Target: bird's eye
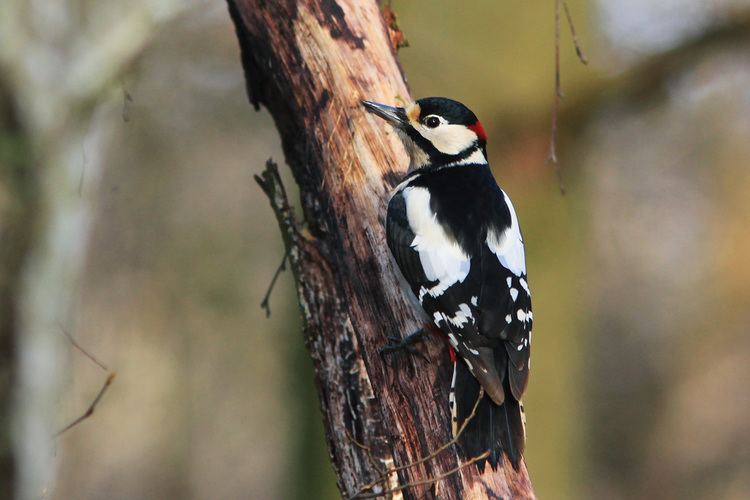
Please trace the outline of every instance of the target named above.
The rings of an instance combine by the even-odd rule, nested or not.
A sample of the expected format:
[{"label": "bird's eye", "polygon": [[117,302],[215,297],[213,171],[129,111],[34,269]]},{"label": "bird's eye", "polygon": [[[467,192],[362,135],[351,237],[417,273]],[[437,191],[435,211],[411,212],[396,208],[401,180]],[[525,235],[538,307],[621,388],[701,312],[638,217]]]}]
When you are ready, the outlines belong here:
[{"label": "bird's eye", "polygon": [[434,115],[431,115],[426,118],[425,117],[424,123],[427,127],[432,128],[434,128],[440,125],[440,118]]}]

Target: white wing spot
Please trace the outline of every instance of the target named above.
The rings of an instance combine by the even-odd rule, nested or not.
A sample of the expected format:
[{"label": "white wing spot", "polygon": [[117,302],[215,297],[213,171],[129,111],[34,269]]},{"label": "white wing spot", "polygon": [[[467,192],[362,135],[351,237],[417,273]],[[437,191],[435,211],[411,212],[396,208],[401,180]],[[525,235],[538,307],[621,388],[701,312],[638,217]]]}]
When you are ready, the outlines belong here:
[{"label": "white wing spot", "polygon": [[453,317],[448,317],[443,314],[443,318],[447,320],[447,322],[457,327],[461,328],[466,323],[470,320],[473,322],[475,321],[472,312],[470,308],[466,303],[461,303],[463,304],[459,304],[459,309]]},{"label": "white wing spot", "polygon": [[450,343],[451,343],[454,348],[456,348],[458,344],[458,341],[454,334],[450,333],[448,335]]},{"label": "white wing spot", "polygon": [[512,320],[511,315],[509,314],[505,316],[506,323],[510,324]]},{"label": "white wing spot", "polygon": [[510,294],[513,301],[515,302],[518,296],[519,291],[515,288],[510,288]]},{"label": "white wing spot", "polygon": [[508,287],[510,288],[512,285],[512,277],[507,277],[506,282]]},{"label": "white wing spot", "polygon": [[524,278],[520,278],[520,283],[523,288],[530,297],[531,293],[527,282]]},{"label": "white wing spot", "polygon": [[478,306],[478,297],[476,296],[472,296],[471,299],[471,304],[476,307]]},{"label": "white wing spot", "polygon": [[443,314],[439,312],[435,312],[433,316],[433,320],[435,324],[439,326],[440,321],[443,321],[445,318]]},{"label": "white wing spot", "polygon": [[524,310],[520,309],[518,309],[517,312],[517,317],[519,321],[525,321],[526,317]]}]

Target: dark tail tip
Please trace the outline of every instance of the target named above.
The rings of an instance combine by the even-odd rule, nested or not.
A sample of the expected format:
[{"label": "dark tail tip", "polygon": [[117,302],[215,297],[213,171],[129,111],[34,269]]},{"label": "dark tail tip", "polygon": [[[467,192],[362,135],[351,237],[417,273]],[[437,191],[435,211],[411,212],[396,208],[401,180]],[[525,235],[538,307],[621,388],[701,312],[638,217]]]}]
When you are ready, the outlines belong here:
[{"label": "dark tail tip", "polygon": [[525,444],[525,431],[521,406],[511,393],[507,380],[503,383],[505,398],[503,404],[497,405],[485,394],[476,407],[476,411],[471,418],[472,411],[477,403],[480,387],[476,378],[459,361],[456,365],[455,393],[456,413],[459,429],[467,418],[471,417],[458,441],[460,454],[464,460],[470,460],[489,451],[488,458],[474,462],[481,472],[488,461],[494,471],[501,463],[504,452],[515,471],[519,470]]}]

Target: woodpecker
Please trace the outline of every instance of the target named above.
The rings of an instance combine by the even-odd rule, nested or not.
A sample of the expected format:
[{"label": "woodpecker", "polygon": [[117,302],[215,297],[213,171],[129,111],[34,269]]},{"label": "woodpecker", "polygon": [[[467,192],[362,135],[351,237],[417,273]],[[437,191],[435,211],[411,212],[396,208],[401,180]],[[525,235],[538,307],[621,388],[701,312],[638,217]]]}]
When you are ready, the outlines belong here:
[{"label": "woodpecker", "polygon": [[[531,295],[527,280],[524,243],[516,213],[509,197],[498,185],[488,164],[486,150],[487,137],[483,127],[473,112],[459,102],[443,97],[422,98],[405,107],[393,107],[369,101],[362,101],[364,107],[393,126],[411,158],[407,173],[393,192],[388,205],[386,220],[387,244],[398,266],[420,304],[442,334],[448,339],[453,369],[449,403],[453,419],[453,436],[471,414],[483,387],[484,393],[475,414],[457,441],[462,455],[466,460],[489,451],[488,461],[494,470],[505,452],[514,468],[518,469],[525,445],[525,422],[521,400],[528,383],[532,322]],[[403,340],[400,347],[408,346],[416,339],[416,334]]]}]

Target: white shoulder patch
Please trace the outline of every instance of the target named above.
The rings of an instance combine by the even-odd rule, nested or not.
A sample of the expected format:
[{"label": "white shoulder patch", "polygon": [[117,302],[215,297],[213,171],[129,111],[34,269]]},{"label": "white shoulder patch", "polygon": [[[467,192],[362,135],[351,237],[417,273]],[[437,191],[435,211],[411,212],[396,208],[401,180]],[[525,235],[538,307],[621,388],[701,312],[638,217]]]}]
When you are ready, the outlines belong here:
[{"label": "white shoulder patch", "polygon": [[420,262],[426,277],[431,281],[438,281],[437,285],[420,293],[420,302],[425,292],[435,297],[439,296],[450,286],[465,279],[470,269],[470,260],[455,240],[450,239],[437,220],[436,215],[430,207],[430,193],[426,188],[409,186],[402,191],[405,200],[407,219],[415,237],[411,245],[419,254]]},{"label": "white shoulder patch", "polygon": [[512,203],[507,194],[503,191],[504,200],[510,211],[511,225],[503,233],[499,234],[493,230],[489,231],[486,242],[490,250],[497,256],[500,263],[512,272],[517,276],[521,276],[526,274],[526,270],[524,246],[517,217]]}]

